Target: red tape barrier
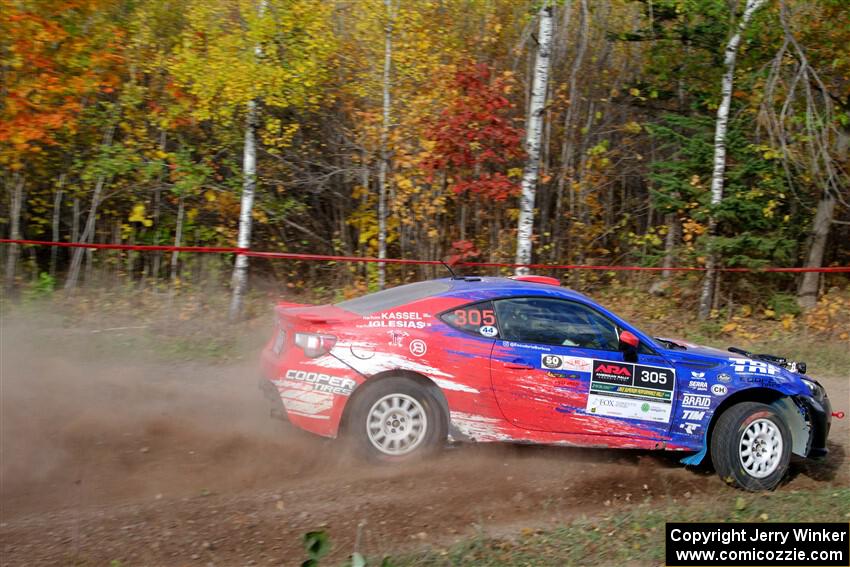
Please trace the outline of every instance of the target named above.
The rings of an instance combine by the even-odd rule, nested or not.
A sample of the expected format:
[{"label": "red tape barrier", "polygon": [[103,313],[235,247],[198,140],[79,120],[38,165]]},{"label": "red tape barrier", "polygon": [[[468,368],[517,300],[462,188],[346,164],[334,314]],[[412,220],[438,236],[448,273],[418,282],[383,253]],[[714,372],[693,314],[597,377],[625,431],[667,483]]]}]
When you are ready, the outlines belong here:
[{"label": "red tape barrier", "polygon": [[[253,251],[249,249],[233,247],[206,247],[184,246],[106,244],[86,243],[56,242],[16,239],[0,239],[0,244],[36,245],[77,248],[140,251],[186,252],[197,253],[231,253],[260,258],[319,261],[421,265],[442,265],[443,262],[432,260],[419,260],[325,255]],[[532,269],[625,271],[654,271],[699,272],[706,271],[706,267],[673,267],[669,268],[657,267],[590,265],[519,264],[515,263],[472,262],[459,261],[454,265],[472,267],[504,267],[508,268],[525,267]],[[768,272],[775,273],[803,273],[807,272],[830,273],[850,273],[850,266],[813,268],[771,267],[757,269],[747,268],[717,268],[719,272],[748,273]]]}]

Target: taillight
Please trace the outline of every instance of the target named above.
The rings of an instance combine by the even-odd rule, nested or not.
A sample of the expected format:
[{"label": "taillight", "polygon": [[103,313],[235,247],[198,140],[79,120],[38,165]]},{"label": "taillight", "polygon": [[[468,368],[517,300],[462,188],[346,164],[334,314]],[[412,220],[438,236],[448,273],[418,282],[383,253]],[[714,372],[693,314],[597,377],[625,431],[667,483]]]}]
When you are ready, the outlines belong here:
[{"label": "taillight", "polygon": [[314,358],[327,354],[333,348],[338,338],[332,335],[327,335],[308,333],[296,333],[294,341],[296,346],[301,347],[307,357]]}]

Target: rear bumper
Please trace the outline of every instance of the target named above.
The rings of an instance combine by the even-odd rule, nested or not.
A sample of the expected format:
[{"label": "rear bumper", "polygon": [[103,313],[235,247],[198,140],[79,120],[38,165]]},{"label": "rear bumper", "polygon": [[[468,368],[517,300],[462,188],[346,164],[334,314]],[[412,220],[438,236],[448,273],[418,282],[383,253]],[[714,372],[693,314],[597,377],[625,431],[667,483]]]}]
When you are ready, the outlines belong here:
[{"label": "rear bumper", "polygon": [[827,440],[831,426],[832,412],[831,402],[825,393],[821,399],[807,396],[802,396],[798,398],[799,401],[806,410],[811,429],[807,454],[807,458],[817,459],[823,458],[828,455]]},{"label": "rear bumper", "polygon": [[289,421],[287,413],[284,406],[279,392],[276,386],[270,381],[263,377],[260,377],[258,385],[259,389],[262,391],[263,395],[269,403],[270,411],[270,417],[285,421]]}]

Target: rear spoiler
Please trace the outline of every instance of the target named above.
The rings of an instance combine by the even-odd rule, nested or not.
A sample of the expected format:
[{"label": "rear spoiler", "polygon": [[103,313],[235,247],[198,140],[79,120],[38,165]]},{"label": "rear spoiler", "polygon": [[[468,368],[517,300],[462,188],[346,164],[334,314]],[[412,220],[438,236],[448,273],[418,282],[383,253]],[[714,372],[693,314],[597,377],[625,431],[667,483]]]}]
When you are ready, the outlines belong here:
[{"label": "rear spoiler", "polygon": [[304,322],[314,324],[332,324],[341,322],[347,319],[357,318],[359,316],[347,312],[333,305],[315,305],[290,302],[278,302],[275,308],[275,310],[280,317],[291,320],[295,322]]}]

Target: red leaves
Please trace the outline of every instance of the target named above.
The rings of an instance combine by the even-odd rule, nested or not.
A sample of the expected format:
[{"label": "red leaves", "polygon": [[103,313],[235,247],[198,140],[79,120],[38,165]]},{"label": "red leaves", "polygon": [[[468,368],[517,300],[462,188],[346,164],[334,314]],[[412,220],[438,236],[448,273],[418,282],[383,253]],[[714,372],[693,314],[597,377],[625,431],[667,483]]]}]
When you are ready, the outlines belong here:
[{"label": "red leaves", "polygon": [[519,185],[507,176],[504,170],[513,162],[522,158],[522,129],[515,127],[509,114],[513,107],[509,100],[503,96],[508,79],[504,77],[493,78],[489,67],[485,64],[470,64],[456,73],[453,84],[459,94],[432,124],[427,133],[428,137],[436,142],[431,158],[423,164],[432,179],[437,171],[445,171],[454,181],[449,188],[459,194],[469,191],[490,199],[503,200],[518,193]]},{"label": "red leaves", "polygon": [[452,251],[453,253],[449,258],[447,262],[451,267],[461,261],[470,259],[479,256],[480,252],[472,242],[467,240],[459,240],[452,243]]}]

